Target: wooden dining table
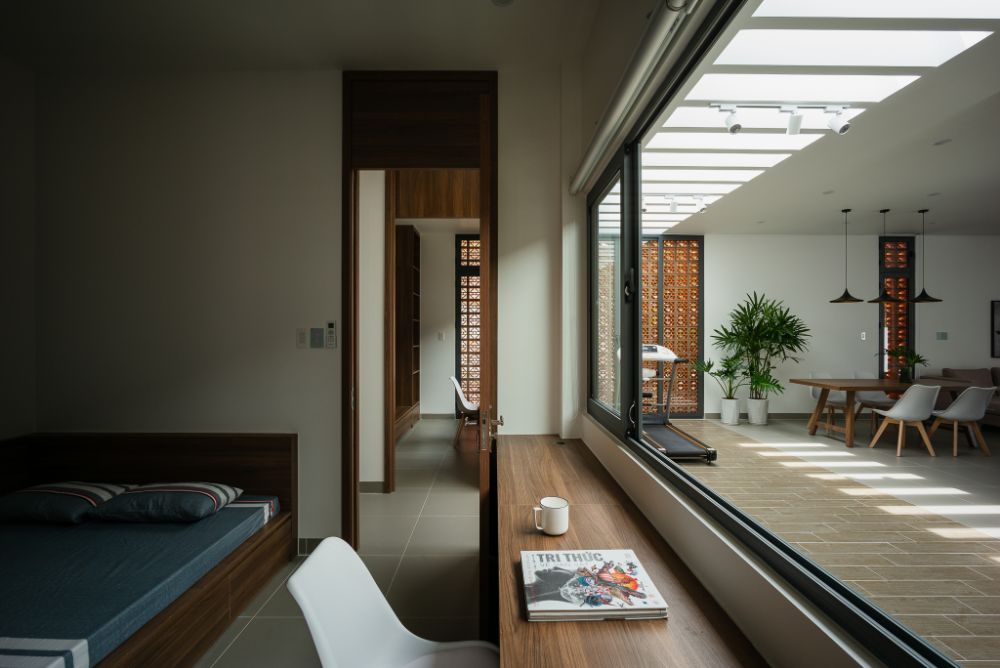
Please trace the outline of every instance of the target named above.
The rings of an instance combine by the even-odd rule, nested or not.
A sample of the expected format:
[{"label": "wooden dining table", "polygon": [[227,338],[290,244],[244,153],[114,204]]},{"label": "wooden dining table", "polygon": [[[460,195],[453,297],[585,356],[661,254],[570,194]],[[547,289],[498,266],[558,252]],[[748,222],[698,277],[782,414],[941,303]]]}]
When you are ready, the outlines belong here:
[{"label": "wooden dining table", "polygon": [[844,392],[846,396],[846,406],[851,408],[845,411],[845,426],[832,424],[829,429],[844,434],[846,447],[853,447],[856,416],[854,408],[856,392],[872,392],[901,393],[914,384],[922,384],[942,387],[942,391],[954,392],[964,389],[970,383],[960,380],[942,380],[936,379],[921,383],[902,382],[894,379],[862,379],[797,378],[789,380],[792,383],[820,389],[820,395],[809,420],[807,429],[810,435],[815,435],[825,408],[829,394],[834,391]]}]

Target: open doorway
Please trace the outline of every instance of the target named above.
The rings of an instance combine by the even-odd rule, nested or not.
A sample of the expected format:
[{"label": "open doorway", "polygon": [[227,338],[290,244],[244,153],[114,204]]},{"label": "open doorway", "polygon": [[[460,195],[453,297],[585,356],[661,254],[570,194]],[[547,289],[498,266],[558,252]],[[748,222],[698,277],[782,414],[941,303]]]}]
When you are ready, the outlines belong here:
[{"label": "open doorway", "polygon": [[[479,637],[496,637],[496,515],[491,511],[493,444],[496,386],[497,227],[496,74],[471,72],[447,73],[347,72],[344,76],[344,415],[342,475],[343,489],[342,536],[363,553],[381,549],[377,535],[365,536],[361,494],[369,488],[388,505],[403,503],[399,452],[406,452],[406,440],[437,423],[447,423],[452,433],[458,426],[451,401],[446,420],[430,414],[428,386],[437,391],[450,380],[426,373],[425,340],[421,327],[427,298],[422,289],[424,259],[414,260],[413,248],[423,257],[427,246],[418,228],[430,217],[434,200],[454,202],[449,193],[457,193],[459,200],[477,189],[477,199],[456,203],[465,206],[471,226],[462,233],[479,233],[478,388],[481,408],[469,459],[468,478],[472,492],[467,500],[447,499],[432,503],[426,495],[420,507],[468,505],[477,512],[463,520],[446,520],[427,536],[429,548],[445,549],[457,521],[477,532],[471,585],[481,591],[474,621],[479,621]],[[404,520],[381,519],[381,535],[406,543],[421,540],[415,527],[405,531]],[[361,278],[369,264],[377,266],[380,260],[381,294],[374,285],[370,295]],[[367,212],[362,205],[362,194],[377,202],[379,195],[368,192],[372,178],[381,182],[381,211]],[[411,286],[397,291],[394,274],[408,257]],[[406,578],[401,562],[391,563],[370,564],[371,571],[392,571],[390,578]],[[383,254],[364,244],[374,226],[381,230]],[[365,463],[367,455],[377,452],[384,471],[376,480],[365,480],[379,469]],[[439,327],[432,330],[432,341],[447,347],[450,332]],[[362,430],[368,423],[381,425],[381,436],[368,437]],[[463,181],[462,187],[440,190],[434,183]],[[406,300],[411,309],[407,314],[386,299]],[[364,402],[377,394],[383,400],[370,412]],[[377,350],[381,353],[381,366],[364,366]],[[438,471],[407,476],[433,482]],[[454,286],[448,290],[449,309],[456,309]],[[381,328],[366,326],[381,313]],[[382,393],[371,391],[383,379]],[[447,241],[454,254],[454,232]],[[397,196],[408,189],[414,196]],[[406,244],[412,250],[397,253]]]}]

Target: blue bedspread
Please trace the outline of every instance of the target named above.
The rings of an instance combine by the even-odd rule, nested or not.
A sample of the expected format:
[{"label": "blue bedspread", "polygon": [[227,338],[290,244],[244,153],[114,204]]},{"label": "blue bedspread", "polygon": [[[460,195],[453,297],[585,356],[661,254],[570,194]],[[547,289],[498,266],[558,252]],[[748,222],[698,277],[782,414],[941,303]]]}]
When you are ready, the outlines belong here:
[{"label": "blue bedspread", "polygon": [[245,505],[225,508],[213,516],[193,523],[86,523],[74,526],[32,525],[0,525],[0,668],[44,667],[86,668],[95,664],[166,607],[265,524],[265,508]]}]

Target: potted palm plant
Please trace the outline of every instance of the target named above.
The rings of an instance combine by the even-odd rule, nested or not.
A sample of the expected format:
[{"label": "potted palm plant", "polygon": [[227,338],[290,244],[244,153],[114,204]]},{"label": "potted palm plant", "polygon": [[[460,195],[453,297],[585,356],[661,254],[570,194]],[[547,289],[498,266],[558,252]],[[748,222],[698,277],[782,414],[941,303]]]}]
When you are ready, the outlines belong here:
[{"label": "potted palm plant", "polygon": [[899,382],[911,382],[915,378],[916,365],[927,366],[928,360],[912,348],[905,345],[900,345],[886,351],[887,356],[897,358],[903,363],[899,368]]},{"label": "potted palm plant", "polygon": [[721,423],[729,425],[738,425],[740,417],[739,401],[736,395],[737,390],[748,382],[743,372],[741,357],[733,355],[722,359],[717,368],[713,360],[701,360],[695,363],[696,370],[712,377],[718,383],[723,395],[721,401]]},{"label": "potted palm plant", "polygon": [[808,328],[802,319],[793,313],[780,301],[767,298],[754,292],[731,312],[729,324],[721,326],[714,331],[713,338],[717,346],[727,354],[739,358],[749,387],[748,414],[750,424],[767,424],[769,395],[782,393],[784,388],[773,373],[778,364],[788,361],[799,361],[795,355],[807,350],[807,339],[811,336]]}]

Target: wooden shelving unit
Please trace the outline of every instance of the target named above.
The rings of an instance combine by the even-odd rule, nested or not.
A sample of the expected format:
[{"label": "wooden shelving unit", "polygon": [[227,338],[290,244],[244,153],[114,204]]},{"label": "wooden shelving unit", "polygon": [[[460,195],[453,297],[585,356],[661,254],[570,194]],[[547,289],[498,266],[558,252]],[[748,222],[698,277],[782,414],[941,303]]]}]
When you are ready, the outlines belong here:
[{"label": "wooden shelving unit", "polygon": [[409,430],[419,420],[420,382],[420,236],[413,226],[401,225],[396,227],[396,301],[396,410],[396,426],[395,435],[397,440]]}]

